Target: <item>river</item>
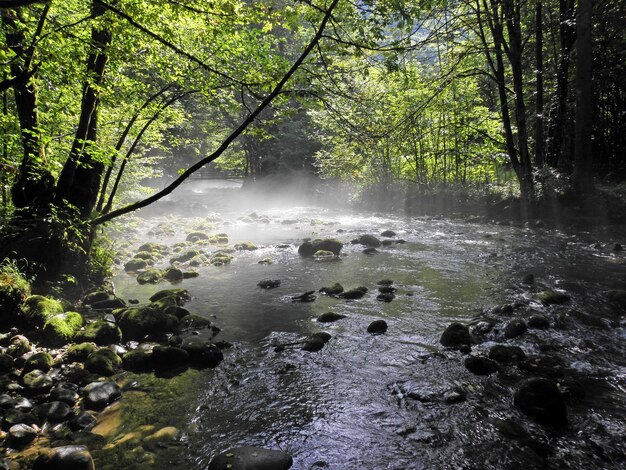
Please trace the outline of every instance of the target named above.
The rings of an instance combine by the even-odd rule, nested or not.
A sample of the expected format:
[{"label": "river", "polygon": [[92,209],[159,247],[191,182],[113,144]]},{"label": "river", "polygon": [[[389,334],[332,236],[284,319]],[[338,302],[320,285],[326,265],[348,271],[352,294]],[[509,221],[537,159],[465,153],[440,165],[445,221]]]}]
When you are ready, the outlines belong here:
[{"label": "river", "polygon": [[[98,468],[206,468],[213,456],[232,446],[253,445],[283,450],[294,457],[294,469],[467,469],[542,468],[592,469],[623,468],[626,452],[626,354],[624,312],[607,301],[606,291],[626,288],[626,256],[611,249],[624,233],[599,228],[594,232],[570,232],[549,228],[500,225],[468,220],[351,211],[338,197],[327,199],[322,206],[297,191],[271,199],[224,184],[193,181],[147,212],[116,229],[118,245],[131,251],[148,240],[172,246],[195,229],[228,234],[229,244],[253,241],[260,249],[234,252],[231,264],[192,268],[200,274],[175,286],[187,288],[194,298],[184,307],[211,320],[222,329],[216,339],[232,343],[217,369],[189,371],[172,379],[128,374],[137,392],[125,394],[120,435],[146,425],[175,426],[180,432],[175,444],[153,448],[144,445],[135,460],[105,450],[95,454]],[[504,321],[496,307],[514,303],[519,315],[543,314],[551,321],[549,329],[534,329],[506,343],[521,346],[527,355],[543,353],[562,361],[565,372],[559,383],[568,398],[569,426],[552,430],[523,415],[512,404],[513,389],[526,374],[512,365],[490,376],[476,376],[464,368],[462,353],[446,350],[438,343],[442,332],[453,320],[468,323],[487,318]],[[337,238],[344,243],[341,259],[332,262],[301,258],[296,250],[304,238]],[[145,302],[154,291],[170,287],[169,283],[141,285],[119,265],[113,280],[119,297]],[[345,300],[318,294],[314,302],[293,302],[291,297],[338,282],[348,289],[364,285],[369,290],[361,300]],[[277,351],[275,345],[295,342],[318,330],[333,336],[321,351],[310,353],[293,346]],[[350,241],[365,233],[379,237],[385,229],[396,232],[390,244],[369,255]],[[536,297],[544,289],[562,290],[572,297],[566,305],[544,306]],[[390,278],[397,290],[391,303],[378,300],[377,282]],[[503,340],[496,326],[472,352],[479,355]],[[366,333],[369,323],[384,318],[389,328],[382,336]],[[347,317],[334,323],[319,324],[315,317],[329,310]],[[263,279],[281,280],[279,288],[262,290],[256,284]],[[169,235],[148,235],[155,226],[169,226]],[[442,397],[452,393],[465,398],[451,404]],[[533,286],[521,282],[529,272],[536,278]],[[589,316],[571,314],[572,308]],[[267,257],[272,264],[258,264]]]}]

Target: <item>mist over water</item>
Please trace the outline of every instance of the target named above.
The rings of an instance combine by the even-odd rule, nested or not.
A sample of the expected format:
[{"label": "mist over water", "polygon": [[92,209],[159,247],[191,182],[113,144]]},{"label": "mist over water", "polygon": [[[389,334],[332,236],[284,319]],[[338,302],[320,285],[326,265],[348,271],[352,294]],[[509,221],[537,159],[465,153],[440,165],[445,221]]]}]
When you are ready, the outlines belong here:
[{"label": "mist over water", "polygon": [[[190,181],[164,200],[143,211],[132,247],[151,240],[171,246],[202,226],[207,234],[226,232],[230,246],[247,240],[257,244],[258,250],[234,252],[230,265],[193,267],[200,275],[175,286],[187,288],[194,298],[184,307],[213,321],[223,331],[216,337],[235,344],[225,352],[225,361],[213,370],[195,372],[184,403],[174,403],[169,422],[182,429],[185,448],[165,451],[171,468],[206,468],[213,456],[233,446],[252,445],[281,449],[294,456],[294,469],[543,468],[609,468],[623,452],[626,370],[623,317],[616,325],[614,313],[601,295],[604,290],[626,285],[626,268],[623,257],[593,246],[596,242],[609,243],[595,235],[475,223],[443,218],[415,217],[350,210],[348,191],[321,189],[308,180],[270,182],[262,188],[241,188],[234,182]],[[525,310],[547,315],[557,328],[533,330],[509,343],[521,346],[527,354],[550,351],[578,374],[588,393],[584,399],[573,393],[569,429],[555,434],[519,413],[511,404],[512,390],[520,373],[512,366],[497,376],[478,377],[465,370],[461,353],[443,350],[438,339],[449,322],[489,317],[494,306],[522,302]],[[567,311],[545,306],[536,300],[537,291],[547,288],[566,290],[573,298],[567,309],[577,308],[607,319],[608,328],[589,327],[567,320]],[[305,238],[337,238],[345,244],[339,261],[325,262],[300,257],[296,250]],[[156,290],[171,287],[167,284],[138,285],[135,276],[121,271],[113,279],[120,297],[145,302]],[[293,302],[291,297],[337,283],[349,289],[364,285],[369,290],[362,299],[350,301],[318,294],[314,303]],[[302,352],[297,346],[276,352],[274,345],[295,342],[318,330],[330,333],[333,337],[319,353]],[[380,235],[385,230],[395,231],[392,243],[370,256],[362,253],[364,246],[349,243],[362,234]],[[398,290],[390,303],[378,301],[377,282],[389,278]],[[385,335],[370,335],[365,331],[371,320],[384,319],[390,327]],[[320,324],[314,319],[329,310],[347,316],[336,323]],[[460,389],[468,399],[448,405],[442,395]],[[261,279],[281,279],[280,288],[265,290],[256,286]],[[168,236],[148,233],[161,223],[174,229]],[[537,278],[537,286],[522,285],[521,278],[531,271]],[[486,353],[493,339],[474,348],[476,354]],[[538,451],[543,445],[555,450],[545,455]],[[198,248],[211,252],[220,248],[205,245]],[[596,446],[605,453],[598,459]],[[268,257],[272,264],[258,264]]]}]

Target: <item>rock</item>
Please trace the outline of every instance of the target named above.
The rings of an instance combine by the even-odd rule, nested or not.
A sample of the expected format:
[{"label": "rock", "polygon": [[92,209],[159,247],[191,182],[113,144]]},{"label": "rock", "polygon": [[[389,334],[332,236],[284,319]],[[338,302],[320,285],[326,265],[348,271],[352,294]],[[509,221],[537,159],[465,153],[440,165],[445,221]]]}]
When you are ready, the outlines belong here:
[{"label": "rock", "polygon": [[172,296],[177,299],[177,304],[181,306],[188,301],[191,300],[191,296],[187,290],[182,288],[175,288],[173,289],[167,289],[161,290],[152,295],[149,299],[151,302],[155,302],[164,298]]},{"label": "rock", "polygon": [[376,320],[372,322],[371,322],[367,329],[367,332],[371,334],[382,334],[386,332],[388,327],[386,322],[383,320]]},{"label": "rock", "polygon": [[455,388],[447,390],[443,393],[442,397],[443,401],[447,404],[453,404],[462,402],[467,399],[467,392],[460,387],[455,387]]},{"label": "rock", "polygon": [[516,346],[511,346],[498,344],[489,349],[489,358],[498,362],[507,364],[517,362],[524,360],[526,356],[524,352],[520,347]]},{"label": "rock", "polygon": [[202,232],[196,231],[189,233],[186,237],[186,241],[191,242],[197,242],[201,240],[208,240],[210,236]]},{"label": "rock", "polygon": [[298,253],[303,257],[310,257],[314,256],[316,252],[321,251],[325,251],[333,253],[333,255],[338,256],[344,244],[338,240],[334,239],[316,239],[311,242],[309,241],[304,242],[298,249]]},{"label": "rock", "polygon": [[362,253],[367,255],[371,255],[379,253],[379,252],[376,248],[370,247],[369,247],[362,250]]},{"label": "rock", "polygon": [[28,444],[37,438],[37,430],[30,426],[22,423],[14,425],[10,427],[8,432],[11,443],[15,446],[19,447],[24,446]]},{"label": "rock", "polygon": [[85,368],[91,372],[98,374],[102,376],[109,377],[113,375],[121,368],[122,362],[121,358],[114,352],[110,349],[102,347],[98,349],[89,355],[85,363]]},{"label": "rock", "polygon": [[293,465],[293,460],[291,456],[281,451],[267,449],[255,447],[246,446],[229,449],[213,458],[209,465],[208,470],[288,470]]},{"label": "rock", "polygon": [[279,287],[281,284],[281,280],[273,280],[268,279],[260,281],[259,281],[257,285],[262,288],[265,289],[271,289]]},{"label": "rock", "polygon": [[583,312],[575,309],[571,309],[568,313],[569,316],[576,319],[579,322],[587,326],[605,329],[611,329],[611,322],[606,318]]},{"label": "rock", "polygon": [[394,244],[394,242],[393,240],[385,239],[386,240],[382,240],[382,246],[390,246]]},{"label": "rock", "polygon": [[540,293],[538,296],[539,301],[545,305],[560,304],[564,304],[570,300],[570,296],[565,293],[551,290],[547,290]]},{"label": "rock", "polygon": [[118,326],[107,321],[101,320],[96,320],[86,326],[85,330],[78,333],[75,338],[76,341],[85,342],[91,342],[101,346],[113,344],[121,342],[122,336],[122,332]]},{"label": "rock", "polygon": [[0,375],[8,372],[12,370],[13,368],[14,359],[11,355],[3,353],[0,353]]},{"label": "rock", "polygon": [[380,293],[387,294],[392,294],[396,292],[397,290],[398,289],[394,287],[389,285],[384,285],[386,286],[379,286],[378,289]]},{"label": "rock", "polygon": [[381,242],[378,238],[374,236],[369,234],[365,234],[356,239],[356,244],[359,244],[375,248],[380,247],[382,243]]},{"label": "rock", "polygon": [[147,284],[154,284],[158,283],[162,279],[164,275],[164,271],[160,269],[152,268],[146,270],[138,275],[136,279],[138,283],[142,285]]},{"label": "rock", "polygon": [[194,314],[190,314],[180,319],[180,324],[182,328],[190,329],[193,328],[197,329],[210,328],[212,327],[216,333],[220,331],[220,329],[212,325],[212,322],[206,318],[199,315]]},{"label": "rock", "polygon": [[50,346],[58,347],[70,343],[85,322],[81,314],[76,312],[68,312],[56,315],[47,318],[43,326],[42,333],[42,339],[44,343]]},{"label": "rock", "polygon": [[97,349],[95,343],[87,342],[71,345],[68,349],[67,353],[67,357],[69,362],[82,362],[86,360],[89,356],[91,354]]},{"label": "rock", "polygon": [[330,287],[322,287],[319,291],[320,293],[332,296],[335,296],[341,294],[344,290],[343,286],[339,283],[335,283]]},{"label": "rock", "polygon": [[53,378],[44,372],[40,370],[35,369],[22,376],[21,381],[25,388],[28,393],[35,394],[39,394],[48,393],[52,387],[54,383]]},{"label": "rock", "polygon": [[123,369],[138,372],[144,372],[152,370],[153,366],[152,360],[152,356],[151,352],[141,349],[134,349],[136,350],[128,351],[122,358]]},{"label": "rock", "polygon": [[144,269],[148,266],[148,262],[147,261],[143,259],[134,258],[125,263],[124,268],[126,272],[136,272],[140,270]]},{"label": "rock", "polygon": [[163,278],[171,282],[182,281],[185,277],[185,273],[181,270],[175,267],[168,267],[163,274]]},{"label": "rock", "polygon": [[396,233],[394,231],[390,230],[384,230],[380,235],[380,236],[389,238],[397,236],[396,235]]},{"label": "rock", "polygon": [[209,242],[212,244],[227,244],[229,241],[228,235],[225,233],[219,233],[209,237]]},{"label": "rock", "polygon": [[[159,336],[169,332],[174,332],[178,327],[178,320],[175,316],[166,314],[165,312],[152,306],[134,307],[113,311],[116,319],[125,340],[141,340],[147,336]],[[163,298],[158,299],[163,301]]]},{"label": "rock", "polygon": [[551,378],[559,378],[564,376],[564,362],[555,357],[546,355],[533,355],[526,358],[526,359],[518,363],[518,368],[523,371],[539,376]]},{"label": "rock", "polygon": [[461,323],[456,322],[449,325],[442,334],[439,342],[445,347],[456,349],[467,348],[471,346],[471,338],[469,328]]},{"label": "rock", "polygon": [[28,298],[22,306],[22,315],[31,326],[40,327],[44,324],[47,319],[53,315],[63,313],[64,309],[61,303],[57,300],[39,295],[33,295]]},{"label": "rock", "polygon": [[183,273],[183,279],[189,279],[199,277],[199,273],[195,271],[186,271],[184,272]]},{"label": "rock", "polygon": [[80,395],[75,391],[69,388],[62,386],[57,386],[50,391],[50,400],[62,402],[72,406],[76,404],[80,398]]},{"label": "rock", "polygon": [[518,337],[522,335],[527,331],[527,327],[525,322],[520,319],[514,319],[507,323],[504,329],[504,336],[506,339],[510,339]]},{"label": "rock", "polygon": [[247,241],[246,242],[242,242],[234,245],[234,248],[239,251],[253,251],[258,249],[257,245],[251,242]]},{"label": "rock", "polygon": [[126,308],[126,305],[122,299],[116,298],[105,300],[94,302],[90,307],[95,310],[110,310],[120,308]]},{"label": "rock", "polygon": [[30,412],[33,407],[33,403],[28,399],[23,397],[17,396],[16,398],[12,399],[7,403],[7,407],[11,407],[23,412]]},{"label": "rock", "polygon": [[258,264],[266,265],[270,265],[274,263],[274,262],[271,258],[267,257],[263,259],[258,261]]},{"label": "rock", "polygon": [[532,378],[523,382],[514,394],[514,405],[518,408],[525,414],[532,417],[545,424],[556,426],[562,426],[567,424],[567,412],[564,400],[555,382],[551,380],[543,378]]},{"label": "rock", "polygon": [[623,251],[623,246],[619,243],[615,243],[613,247],[613,251],[615,252],[619,252]]},{"label": "rock", "polygon": [[70,429],[75,432],[81,430],[85,429],[89,427],[96,422],[96,418],[91,414],[85,411],[81,411],[75,416],[70,419],[67,424]]},{"label": "rock", "polygon": [[308,338],[307,338],[301,348],[303,350],[309,352],[316,352],[321,350],[325,346],[325,341],[320,336],[316,335],[312,335]]},{"label": "rock", "polygon": [[466,368],[471,372],[477,375],[488,375],[499,371],[500,369],[499,365],[494,361],[490,359],[478,356],[470,356],[465,359],[464,363]]},{"label": "rock", "polygon": [[188,353],[191,364],[197,367],[202,367],[215,368],[223,359],[223,354],[219,348],[205,339],[198,337],[188,337],[183,340],[181,347],[183,349]]},{"label": "rock", "polygon": [[58,447],[50,450],[49,452],[43,453],[36,459],[33,466],[33,470],[95,470],[95,466],[92,458],[86,446],[72,445],[68,446]]},{"label": "rock", "polygon": [[86,409],[99,411],[103,409],[108,405],[119,399],[121,396],[121,390],[115,382],[108,381],[110,382],[92,382],[83,388],[83,403]]},{"label": "rock", "polygon": [[112,297],[110,293],[106,291],[101,290],[91,292],[84,296],[82,301],[83,305],[91,305],[96,302],[110,300]]},{"label": "rock", "polygon": [[394,281],[390,279],[384,279],[377,282],[378,287],[379,286],[387,286],[385,287],[392,286],[394,282]]},{"label": "rock", "polygon": [[524,276],[522,279],[522,283],[528,285],[533,285],[535,282],[535,278],[534,274],[530,273],[525,275]]},{"label": "rock", "polygon": [[174,306],[170,306],[164,309],[164,312],[169,315],[172,315],[179,319],[181,319],[186,316],[190,315],[192,313],[187,309],[176,305]]},{"label": "rock", "polygon": [[170,259],[170,263],[172,264],[177,263],[184,263],[192,260],[193,259],[203,255],[202,251],[196,250],[188,250],[183,253],[176,256]]},{"label": "rock", "polygon": [[322,314],[317,317],[317,321],[321,323],[328,323],[337,321],[341,319],[346,318],[346,317],[347,316],[332,312],[327,312]]},{"label": "rock", "polygon": [[163,370],[179,368],[186,368],[189,363],[189,355],[187,351],[181,348],[170,346],[157,346],[153,348],[152,357],[153,367],[157,370]]},{"label": "rock", "polygon": [[308,291],[298,296],[293,296],[292,295],[291,300],[295,302],[311,302],[315,301],[316,297],[315,294],[314,296],[315,291]]},{"label": "rock", "polygon": [[391,293],[380,293],[376,298],[377,300],[389,303],[390,302],[394,299],[395,299],[395,294]]},{"label": "rock", "polygon": [[541,329],[547,329],[550,327],[550,323],[549,319],[545,316],[540,314],[536,314],[529,317],[528,322],[528,326],[532,328]]},{"label": "rock", "polygon": [[359,299],[363,297],[368,291],[369,290],[365,287],[361,287],[363,286],[347,291],[345,291],[338,296],[345,299],[354,300]]},{"label": "rock", "polygon": [[23,374],[27,373],[36,369],[38,369],[44,372],[48,372],[52,367],[54,363],[52,356],[46,352],[40,352],[34,354],[27,359],[26,360],[23,366]]},{"label": "rock", "polygon": [[13,426],[19,424],[24,424],[30,426],[36,425],[36,420],[32,415],[13,408],[5,410],[2,424],[2,428],[6,430],[10,429]]},{"label": "rock", "polygon": [[326,250],[318,250],[314,253],[313,257],[317,260],[323,261],[324,260],[332,260],[336,259],[336,257],[334,253],[330,251]]},{"label": "rock", "polygon": [[311,337],[317,337],[321,338],[324,342],[325,343],[327,343],[332,337],[329,333],[325,332],[316,332],[312,334],[311,333]]},{"label": "rock", "polygon": [[68,420],[71,416],[71,409],[68,404],[60,401],[51,401],[39,405],[35,408],[35,412],[39,419],[43,421],[48,421],[57,423]]}]

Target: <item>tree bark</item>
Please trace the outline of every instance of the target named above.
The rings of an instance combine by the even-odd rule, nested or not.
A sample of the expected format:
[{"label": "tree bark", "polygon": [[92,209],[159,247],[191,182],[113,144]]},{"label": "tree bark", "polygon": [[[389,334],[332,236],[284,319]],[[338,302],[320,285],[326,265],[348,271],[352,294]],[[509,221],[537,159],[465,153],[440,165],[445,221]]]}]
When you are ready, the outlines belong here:
[{"label": "tree bark", "polygon": [[535,117],[535,163],[538,168],[544,167],[544,108],[543,61],[543,13],[542,9],[543,5],[543,0],[536,0],[535,11],[535,25],[536,47],[535,51],[536,63],[536,78]]}]

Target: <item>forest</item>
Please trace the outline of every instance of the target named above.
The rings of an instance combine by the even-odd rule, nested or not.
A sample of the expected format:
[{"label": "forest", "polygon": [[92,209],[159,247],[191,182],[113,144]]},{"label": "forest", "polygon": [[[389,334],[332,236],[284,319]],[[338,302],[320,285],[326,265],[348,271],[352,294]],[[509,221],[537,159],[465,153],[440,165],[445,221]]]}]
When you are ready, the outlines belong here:
[{"label": "forest", "polygon": [[[81,316],[114,314],[125,341],[146,339],[123,328],[127,305],[109,284],[130,271],[141,284],[184,279],[180,266],[223,266],[258,247],[245,239],[265,232],[248,232],[237,224],[281,224],[286,233],[270,242],[282,249],[291,244],[301,258],[340,260],[350,242],[341,235],[363,227],[338,217],[349,207],[384,219],[362,219],[389,236],[394,220],[406,239],[355,238],[351,245],[365,245],[364,255],[377,255],[379,248],[406,244],[419,251],[433,240],[411,240],[411,225],[393,217],[422,217],[425,233],[465,233],[460,223],[481,223],[475,253],[448,257],[462,264],[475,255],[504,269],[524,270],[525,295],[499,284],[494,289],[523,297],[531,319],[540,304],[554,326],[566,322],[557,310],[564,304],[585,310],[598,289],[606,322],[567,312],[567,316],[590,327],[623,327],[624,286],[621,238],[626,212],[626,3],[616,0],[413,0],[0,0],[0,323],[6,327],[0,356],[7,357],[6,373],[19,366],[15,333],[32,327],[44,345],[49,331],[61,325],[66,333],[52,333],[54,347],[93,340]],[[263,214],[262,202],[273,195],[285,201],[335,200],[337,216],[284,212],[282,220]],[[509,233],[513,252],[482,252],[481,244],[509,240],[492,227],[555,229],[554,236],[537,232],[528,247],[523,232]],[[539,468],[551,458],[541,437],[506,428],[536,456],[516,463]],[[456,286],[459,305],[476,305],[487,271]],[[179,309],[193,297],[181,289],[134,309]],[[558,403],[548,414],[551,426],[561,420],[560,396],[579,390],[566,380],[544,392]],[[241,189],[217,191],[197,183],[211,172],[241,181]],[[93,453],[98,468],[129,463],[123,457],[110,457],[99,443]],[[518,301],[493,295],[496,316],[521,309]],[[340,463],[343,455],[324,468],[392,468],[356,460]],[[224,357],[212,341],[201,354],[212,370]],[[382,283],[376,300],[395,302],[397,286]],[[339,288],[318,297],[355,300],[360,293]],[[551,258],[568,245],[567,234],[580,244],[567,260]],[[609,468],[625,457],[618,446],[599,459]],[[297,284],[306,294],[283,294],[297,303],[316,299],[309,286]],[[448,345],[467,354],[464,325]],[[616,264],[595,268],[596,258],[587,259],[589,246]],[[568,277],[581,275],[587,288],[584,296],[567,284]],[[401,269],[399,265],[367,261],[361,270]],[[104,310],[91,307],[84,294],[99,291]],[[37,458],[33,468],[54,468],[55,456]],[[2,401],[4,435],[13,424],[34,424],[8,418]],[[209,211],[231,210],[250,209],[224,220]],[[446,458],[428,453],[433,468],[446,468]],[[158,245],[165,239],[174,242],[183,230],[185,247]],[[301,341],[287,336],[271,340],[288,348]],[[393,382],[393,395],[410,396],[403,384]],[[64,317],[55,324],[43,313],[48,308]],[[271,265],[279,256],[273,250],[259,264]],[[191,248],[189,243],[201,243],[184,260],[179,251]],[[122,288],[123,295],[140,298],[145,294]],[[442,217],[452,225],[437,229],[435,220]],[[218,227],[240,243],[225,249],[228,238]],[[186,387],[181,375],[167,387]],[[323,232],[330,224],[344,224],[334,233]],[[264,279],[266,289],[278,287],[281,282]],[[171,266],[152,269],[170,255]],[[354,276],[361,269],[342,259]],[[510,258],[510,264],[498,265],[498,256]],[[13,441],[31,443],[16,432]],[[243,451],[240,464],[254,458]],[[245,298],[244,311],[257,301]],[[505,468],[503,461],[483,468]],[[470,320],[445,314],[445,320]],[[534,283],[542,275],[550,285]],[[470,459],[457,468],[473,468]],[[185,205],[185,216],[173,209]],[[433,320],[433,331],[443,325]]]}]

